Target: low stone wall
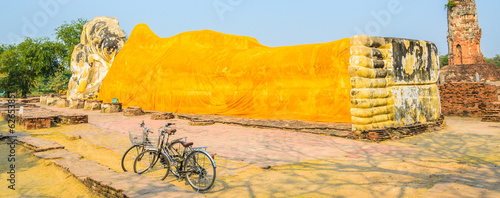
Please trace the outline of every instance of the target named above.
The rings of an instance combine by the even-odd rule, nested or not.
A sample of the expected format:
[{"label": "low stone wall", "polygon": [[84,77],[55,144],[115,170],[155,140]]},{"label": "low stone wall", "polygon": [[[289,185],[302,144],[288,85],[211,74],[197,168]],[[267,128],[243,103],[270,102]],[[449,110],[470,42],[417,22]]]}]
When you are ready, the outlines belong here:
[{"label": "low stone wall", "polygon": [[498,100],[497,87],[493,85],[489,85],[485,83],[481,82],[465,82],[463,83],[452,83],[441,85],[439,85],[439,89],[441,97],[442,114],[446,115],[479,117],[484,115],[488,107],[488,103],[494,102]]}]

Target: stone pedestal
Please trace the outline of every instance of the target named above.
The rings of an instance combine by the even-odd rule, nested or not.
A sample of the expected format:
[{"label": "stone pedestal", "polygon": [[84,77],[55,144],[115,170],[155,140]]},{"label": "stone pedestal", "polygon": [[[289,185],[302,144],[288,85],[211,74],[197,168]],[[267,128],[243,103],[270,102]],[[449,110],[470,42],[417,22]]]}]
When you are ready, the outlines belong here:
[{"label": "stone pedestal", "polygon": [[122,110],[122,104],[120,103],[102,103],[101,108],[101,113],[112,113],[121,112]]},{"label": "stone pedestal", "polygon": [[160,113],[155,113],[151,114],[151,119],[154,120],[160,120],[173,119],[175,116],[171,113],[167,113],[164,112]]},{"label": "stone pedestal", "polygon": [[69,108],[72,109],[80,109],[84,108],[84,106],[85,100],[83,99],[71,99],[69,104]]},{"label": "stone pedestal", "polygon": [[57,102],[56,106],[57,104],[57,107],[62,108],[69,107],[69,101],[67,99],[63,98],[62,98]]},{"label": "stone pedestal", "polygon": [[84,110],[86,111],[101,110],[101,106],[103,101],[101,100],[86,100],[84,106]]},{"label": "stone pedestal", "polygon": [[124,116],[139,116],[144,114],[144,113],[141,108],[142,107],[128,107],[128,108],[124,110]]}]

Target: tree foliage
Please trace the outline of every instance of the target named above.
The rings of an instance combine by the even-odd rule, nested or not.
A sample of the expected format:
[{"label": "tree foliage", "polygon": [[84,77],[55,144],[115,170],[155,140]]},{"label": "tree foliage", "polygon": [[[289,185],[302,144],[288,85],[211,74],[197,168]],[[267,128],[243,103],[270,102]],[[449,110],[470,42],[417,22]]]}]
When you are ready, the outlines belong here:
[{"label": "tree foliage", "polygon": [[0,86],[2,86],[8,94],[19,92],[24,97],[29,93],[34,84],[36,79],[42,77],[52,77],[56,72],[60,72],[64,70],[61,61],[65,55],[64,51],[64,47],[61,43],[48,40],[48,38],[34,38],[26,37],[23,42],[17,45],[11,45],[4,47],[0,56],[0,73],[6,74],[5,78],[0,79]]},{"label": "tree foliage", "polygon": [[47,38],[31,38],[27,37],[20,43],[16,45],[0,45],[0,86],[8,93],[19,93],[24,97],[33,90],[39,93],[54,92],[67,89],[68,83],[71,76],[70,67],[71,55],[75,46],[80,42],[80,38],[83,26],[88,21],[80,18],[69,23],[65,23],[55,29],[56,41],[51,41]]},{"label": "tree foliage", "polygon": [[80,43],[80,39],[83,28],[83,26],[89,21],[81,18],[77,18],[79,19],[74,20],[69,23],[65,22],[60,26],[55,29],[55,35],[57,40],[61,42],[64,46],[66,51],[65,53],[66,53],[63,59],[63,63],[66,69],[70,69],[71,57],[75,46]]},{"label": "tree foliage", "polygon": [[449,64],[448,59],[448,54],[446,55],[441,55],[440,58],[440,67],[443,67]]},{"label": "tree foliage", "polygon": [[485,59],[488,63],[496,65],[500,70],[500,55],[497,54],[495,57],[491,58],[485,58]]}]

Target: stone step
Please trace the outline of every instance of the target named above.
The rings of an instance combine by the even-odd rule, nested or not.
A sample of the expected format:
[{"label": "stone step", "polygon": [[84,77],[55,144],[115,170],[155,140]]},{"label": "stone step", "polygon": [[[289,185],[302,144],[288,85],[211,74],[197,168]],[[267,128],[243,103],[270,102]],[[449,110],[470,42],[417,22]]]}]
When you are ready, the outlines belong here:
[{"label": "stone step", "polygon": [[500,102],[489,102],[491,103],[487,103],[487,107],[485,108],[490,109],[500,109]]},{"label": "stone step", "polygon": [[487,115],[483,116],[481,121],[484,122],[500,122],[500,115]]},{"label": "stone step", "polygon": [[39,152],[57,149],[64,149],[64,146],[61,145],[56,142],[51,141],[39,138],[37,138],[29,136],[25,136],[23,137],[19,137],[18,136],[17,141],[22,143],[28,148],[35,151],[35,152]]},{"label": "stone step", "polygon": [[487,109],[486,111],[485,109],[485,114],[483,115],[500,115],[500,109]]},{"label": "stone step", "polygon": [[46,159],[54,159],[56,165],[64,169],[80,181],[94,192],[105,197],[204,197],[203,195],[192,191],[186,190],[169,183],[159,180],[154,179],[131,172],[118,173],[94,161],[83,159],[78,154],[64,150],[57,151],[51,151],[36,153],[35,156]]}]

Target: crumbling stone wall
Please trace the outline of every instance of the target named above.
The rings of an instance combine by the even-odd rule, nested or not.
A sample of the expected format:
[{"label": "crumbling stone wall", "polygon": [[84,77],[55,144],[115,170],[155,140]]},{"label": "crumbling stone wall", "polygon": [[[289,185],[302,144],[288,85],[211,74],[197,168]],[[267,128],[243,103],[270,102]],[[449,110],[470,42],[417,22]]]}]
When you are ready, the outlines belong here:
[{"label": "crumbling stone wall", "polygon": [[456,4],[456,6],[448,10],[448,24],[449,28],[448,33],[449,55],[448,57],[450,65],[475,64],[485,63],[480,47],[480,41],[482,34],[478,21],[478,15],[475,0],[453,0]]},{"label": "crumbling stone wall", "polygon": [[469,82],[467,83],[451,83],[443,85],[439,85],[439,90],[441,94],[442,113],[445,115],[464,116],[479,117],[485,114],[486,111],[490,102],[494,102],[498,100],[497,86],[491,85],[486,84],[481,82],[477,83],[473,82]]}]

